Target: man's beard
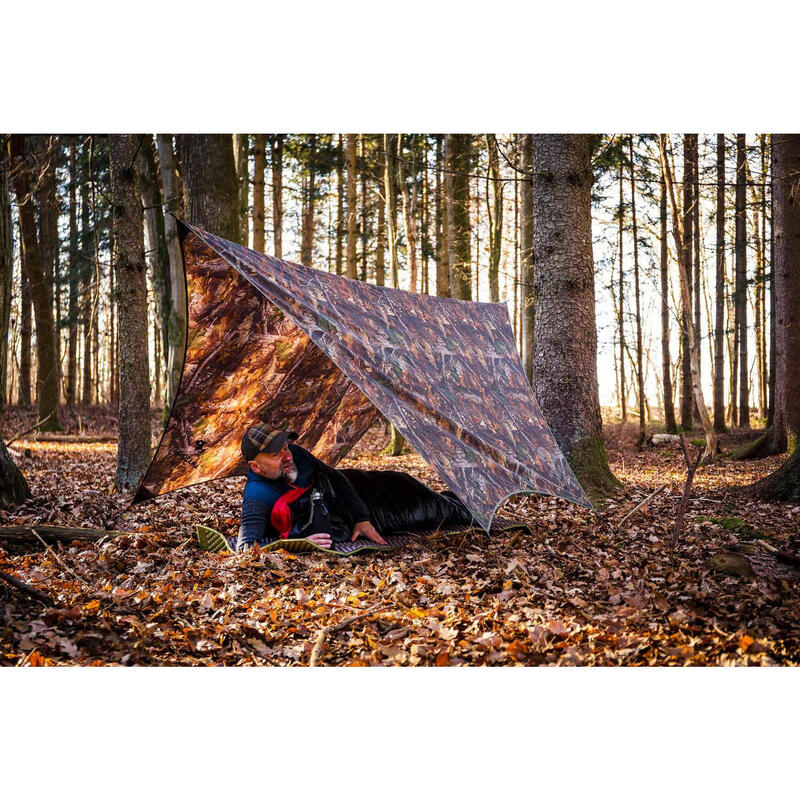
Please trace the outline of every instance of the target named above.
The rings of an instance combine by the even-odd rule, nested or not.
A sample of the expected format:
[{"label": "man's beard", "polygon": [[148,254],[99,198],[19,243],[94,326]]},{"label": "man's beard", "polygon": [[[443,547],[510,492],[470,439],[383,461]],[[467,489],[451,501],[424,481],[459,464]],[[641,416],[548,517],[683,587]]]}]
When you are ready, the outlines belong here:
[{"label": "man's beard", "polygon": [[286,479],[290,483],[294,483],[297,479],[298,475],[298,471],[296,467],[293,462],[292,463],[281,468],[281,476]]}]

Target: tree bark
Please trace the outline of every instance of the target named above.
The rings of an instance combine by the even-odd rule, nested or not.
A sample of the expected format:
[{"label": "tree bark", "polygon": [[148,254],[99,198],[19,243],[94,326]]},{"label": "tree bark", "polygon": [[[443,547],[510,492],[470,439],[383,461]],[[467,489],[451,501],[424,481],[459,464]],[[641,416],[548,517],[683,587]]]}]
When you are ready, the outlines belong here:
[{"label": "tree bark", "polygon": [[37,235],[33,199],[31,195],[28,168],[26,161],[27,142],[24,135],[12,134],[9,141],[9,153],[14,171],[14,186],[17,199],[23,268],[30,283],[32,300],[36,322],[37,358],[37,384],[38,420],[48,420],[41,426],[41,430],[61,430],[58,414],[59,396],[59,375],[52,303],[51,287],[46,279]]},{"label": "tree bark", "polygon": [[[406,181],[405,171],[403,167],[403,135],[398,133],[397,142],[398,155],[397,162],[397,175],[401,193],[407,256],[410,276],[409,283],[409,291],[418,292],[417,232],[416,223],[416,190],[410,194]],[[412,185],[416,184],[416,172],[413,167],[410,174]],[[413,138],[409,146],[410,158],[413,163]]]},{"label": "tree bark", "polygon": [[119,401],[118,405],[119,435],[115,481],[118,489],[124,491],[135,489],[145,473],[150,461],[150,389],[148,361],[147,294],[145,261],[143,250],[143,215],[135,163],[138,141],[136,135],[111,135],[109,139],[110,151],[110,173],[113,207],[112,212],[119,329]]},{"label": "tree bark", "polygon": [[694,171],[696,167],[696,135],[685,133],[684,138],[683,212],[682,217],[683,236],[681,244],[681,255],[688,283],[689,291],[688,299],[682,303],[681,311],[682,325],[681,339],[682,343],[681,397],[681,427],[685,430],[692,430],[693,406],[692,376],[688,330],[691,323],[693,310],[692,297],[693,276],[692,257],[694,209]]},{"label": "tree bark", "polygon": [[745,134],[737,134],[737,160],[735,210],[735,320],[739,349],[738,357],[739,367],[739,408],[738,425],[742,428],[749,428],[749,383],[748,360],[747,309],[747,244],[746,203]]},{"label": "tree bark", "polygon": [[668,237],[667,228],[668,224],[666,186],[663,166],[660,171],[660,267],[661,289],[661,327],[663,400],[665,429],[667,433],[673,434],[677,433],[677,425],[674,409],[671,356],[670,351],[669,299]]},{"label": "tree bark", "polygon": [[533,208],[532,153],[533,139],[531,134],[518,134],[518,140],[522,156],[522,183],[520,189],[520,280],[521,284],[520,305],[522,340],[522,361],[529,383],[533,382],[535,310],[535,301],[533,289],[535,278],[534,272],[535,266],[534,255]]},{"label": "tree bark", "polygon": [[[715,460],[717,453],[717,439],[704,400],[700,377],[699,360],[700,354],[691,313],[684,313],[684,322],[687,326],[689,345],[688,359],[690,363],[694,398],[700,417],[706,440],[704,458],[709,462]],[[667,154],[666,135],[661,134],[659,142],[660,157],[673,217],[678,223],[673,229],[678,260],[681,294],[684,310],[692,308],[689,278],[685,261],[686,249],[682,246],[687,242],[686,233],[676,205],[671,173]],[[691,420],[691,408],[689,410]]]},{"label": "tree bark", "polygon": [[442,297],[450,297],[450,284],[448,258],[447,252],[445,199],[444,195],[446,179],[442,180],[445,166],[444,157],[444,136],[440,134],[436,136],[436,198],[435,209],[437,238],[436,247],[436,295]]},{"label": "tree bark", "polygon": [[283,206],[283,148],[284,134],[273,134],[270,139],[271,151],[272,197],[273,232],[273,248],[274,256],[279,259],[283,259],[282,244]]},{"label": "tree bark", "polygon": [[32,495],[24,476],[14,463],[5,445],[2,435],[5,409],[8,351],[8,337],[12,297],[13,255],[13,233],[10,196],[9,191],[9,162],[4,152],[0,152],[0,508],[22,503]]},{"label": "tree bark", "polygon": [[310,135],[307,169],[307,179],[304,208],[302,223],[300,262],[309,266],[313,260],[313,254],[315,223],[315,194],[317,139],[316,134]]},{"label": "tree bark", "polygon": [[186,217],[189,222],[236,243],[242,243],[239,215],[240,202],[239,185],[234,157],[233,141],[231,135],[203,134],[181,134],[176,137],[184,194],[184,205]]},{"label": "tree bark", "polygon": [[[375,178],[378,188],[378,211],[376,257],[376,272],[375,279],[377,285],[385,286],[385,259],[386,237],[386,203],[380,189],[383,183],[382,159],[375,166]],[[341,260],[341,238],[337,242],[338,248],[337,253]],[[339,220],[343,217],[340,209]],[[341,188],[339,198],[342,203]],[[341,179],[338,185],[341,187]]]},{"label": "tree bark", "polygon": [[588,135],[541,135],[533,135],[533,247],[536,254],[534,391],[543,414],[576,475],[590,497],[597,498],[612,492],[619,484],[609,469],[603,440],[597,378],[597,337],[595,319],[594,276],[591,225],[591,188],[592,176]]},{"label": "tree bark", "polygon": [[395,186],[394,147],[394,137],[383,133],[382,141],[384,156],[384,172],[383,176],[385,197],[387,233],[390,259],[390,271],[393,287],[398,289],[399,277],[399,267],[397,249],[397,230]]},{"label": "tree bark", "polygon": [[76,401],[77,369],[77,329],[78,255],[77,200],[76,192],[77,184],[76,147],[74,143],[70,145],[69,160],[69,265],[67,321],[68,327],[67,354],[67,369],[65,397],[67,405],[73,405]]},{"label": "tree bark", "polygon": [[448,263],[451,296],[456,299],[472,300],[471,239],[469,212],[469,172],[471,161],[471,134],[445,134],[445,183]]},{"label": "tree bark", "polygon": [[240,242],[249,247],[249,134],[233,134],[234,158],[238,189],[238,218],[240,234]]},{"label": "tree bark", "polygon": [[30,282],[24,268],[22,267],[20,277],[20,371],[18,397],[18,405],[30,406],[33,400],[31,380],[32,355],[31,351],[33,338],[32,309]]},{"label": "tree bark", "polygon": [[357,191],[356,162],[356,134],[347,134],[347,245],[346,272],[347,278],[357,279],[356,248]]},{"label": "tree bark", "polygon": [[633,135],[629,135],[629,144],[630,177],[631,189],[631,210],[633,241],[635,305],[636,313],[636,357],[639,417],[639,436],[638,443],[639,449],[643,448],[647,440],[645,420],[646,406],[644,383],[642,330],[642,323],[640,301],[640,282],[638,248],[638,231],[636,209],[636,187],[633,140]]},{"label": "tree bark", "polygon": [[[183,262],[175,216],[171,213],[165,215],[164,224],[169,266],[170,313],[168,323],[167,380],[165,396],[165,421],[177,393],[183,367],[187,317],[185,276]],[[179,193],[171,135],[157,134],[159,166],[164,202],[169,210],[175,212],[179,211]]]},{"label": "tree bark", "polygon": [[265,252],[265,181],[266,159],[266,134],[254,134],[254,168],[253,191],[253,249],[259,252]]},{"label": "tree bark", "polygon": [[622,158],[621,154],[618,169],[619,198],[618,209],[618,239],[619,261],[619,281],[618,288],[619,292],[618,307],[619,375],[619,396],[621,420],[624,424],[627,420],[627,395],[625,359],[626,344],[624,320],[624,265],[623,261],[624,255],[624,213],[623,190],[624,186]]},{"label": "tree bark", "polygon": [[[489,248],[490,252],[489,265],[489,272],[490,302],[499,302],[499,274],[502,246],[503,224],[503,184],[500,178],[498,145],[495,134],[488,135],[489,166],[488,181],[491,185],[491,189],[487,188],[487,205],[489,225]],[[491,193],[491,206],[488,200]]]},{"label": "tree bark", "polygon": [[713,391],[714,421],[715,432],[726,433],[724,394],[724,318],[725,268],[725,134],[717,134],[717,162],[716,228],[715,314],[714,347],[714,387]]},{"label": "tree bark", "polygon": [[773,276],[776,301],[776,369],[775,406],[772,439],[777,440],[783,428],[792,454],[780,468],[752,487],[761,499],[797,502],[800,498],[800,389],[800,134],[772,134],[773,238]]}]

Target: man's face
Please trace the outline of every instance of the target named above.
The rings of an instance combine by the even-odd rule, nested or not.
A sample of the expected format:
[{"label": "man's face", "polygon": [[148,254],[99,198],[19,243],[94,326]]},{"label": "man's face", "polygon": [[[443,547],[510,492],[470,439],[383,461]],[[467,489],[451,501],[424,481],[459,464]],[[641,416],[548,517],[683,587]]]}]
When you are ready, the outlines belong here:
[{"label": "man's face", "polygon": [[294,464],[292,456],[288,448],[288,444],[284,444],[283,449],[275,453],[258,453],[254,459],[249,462],[251,469],[266,478],[273,479],[284,478],[291,483],[297,479],[297,470]]}]

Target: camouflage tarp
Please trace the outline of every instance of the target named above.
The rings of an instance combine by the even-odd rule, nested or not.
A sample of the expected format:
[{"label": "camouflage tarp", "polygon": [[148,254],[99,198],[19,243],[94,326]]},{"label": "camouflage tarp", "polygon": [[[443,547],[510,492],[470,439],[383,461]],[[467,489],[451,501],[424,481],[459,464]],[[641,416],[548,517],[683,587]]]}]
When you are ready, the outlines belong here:
[{"label": "camouflage tarp", "polygon": [[505,304],[458,301],[367,284],[267,256],[183,223],[179,224],[186,273],[189,317],[185,364],[179,390],[163,437],[134,502],[199,482],[247,472],[239,450],[244,430],[259,420],[290,427],[301,435],[297,442],[331,465],[343,457],[382,412],[463,501],[488,531],[496,507],[512,493],[542,493],[590,505],[540,413],[520,362]]}]

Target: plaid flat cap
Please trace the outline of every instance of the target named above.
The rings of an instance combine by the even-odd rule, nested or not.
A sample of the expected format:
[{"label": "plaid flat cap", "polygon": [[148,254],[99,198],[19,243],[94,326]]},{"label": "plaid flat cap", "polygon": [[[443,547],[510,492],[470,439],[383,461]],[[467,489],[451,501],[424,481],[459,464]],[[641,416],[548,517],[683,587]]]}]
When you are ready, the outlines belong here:
[{"label": "plaid flat cap", "polygon": [[263,423],[259,423],[249,428],[246,432],[241,443],[241,450],[245,461],[251,461],[259,452],[276,453],[282,449],[287,440],[295,440],[299,435],[295,432],[271,427]]}]

